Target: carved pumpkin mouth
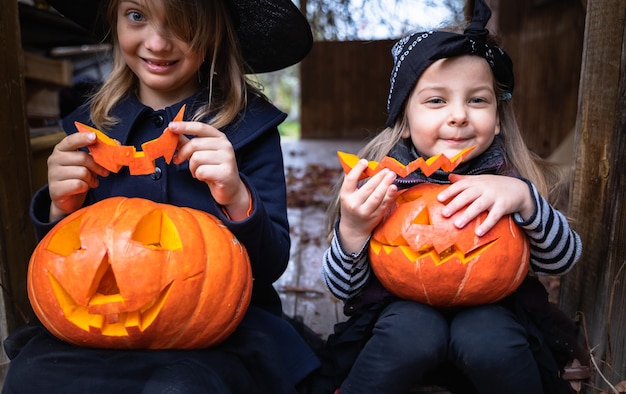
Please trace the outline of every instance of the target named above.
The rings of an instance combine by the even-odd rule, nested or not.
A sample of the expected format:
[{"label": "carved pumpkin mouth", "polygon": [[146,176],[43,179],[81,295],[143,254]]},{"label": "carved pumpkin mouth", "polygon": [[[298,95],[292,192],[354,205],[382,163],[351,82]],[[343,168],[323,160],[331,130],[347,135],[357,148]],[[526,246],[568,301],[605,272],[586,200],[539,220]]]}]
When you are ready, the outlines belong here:
[{"label": "carved pumpkin mouth", "polygon": [[453,260],[463,265],[467,264],[480,255],[486,250],[497,242],[499,239],[494,239],[469,251],[465,252],[457,245],[453,245],[443,250],[438,251],[432,246],[416,251],[412,249],[407,244],[399,245],[385,244],[373,239],[370,242],[370,246],[373,252],[377,254],[383,252],[388,255],[392,253],[395,249],[399,249],[406,257],[410,261],[415,262],[428,257],[434,262],[437,267],[451,260]]},{"label": "carved pumpkin mouth", "polygon": [[[74,300],[53,275],[49,273],[49,279],[62,311],[66,319],[82,329],[89,332],[96,330],[106,336],[126,336],[137,331],[141,332],[151,325],[160,312],[168,297],[172,283],[168,284],[159,295],[137,310],[131,311],[126,310],[124,298],[119,292],[112,294],[106,294],[108,274],[103,278],[97,291],[89,298],[87,305],[81,305]],[[108,272],[112,272],[109,266]]]}]

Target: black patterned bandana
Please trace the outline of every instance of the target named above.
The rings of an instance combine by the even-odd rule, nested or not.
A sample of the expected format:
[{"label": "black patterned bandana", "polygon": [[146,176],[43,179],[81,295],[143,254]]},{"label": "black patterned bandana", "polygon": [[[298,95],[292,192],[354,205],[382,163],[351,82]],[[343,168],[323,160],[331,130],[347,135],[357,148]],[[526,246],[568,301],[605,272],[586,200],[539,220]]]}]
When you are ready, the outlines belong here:
[{"label": "black patterned bandana", "polygon": [[462,34],[439,31],[430,31],[414,33],[399,40],[392,48],[392,55],[394,59],[394,65],[390,79],[390,88],[387,105],[388,115],[386,125],[391,128],[396,121],[411,91],[419,78],[428,66],[440,59],[463,55],[471,54],[483,57],[488,63],[494,74],[496,81],[504,87],[507,93],[504,97],[508,99],[513,91],[514,83],[513,66],[510,57],[500,48],[494,45],[487,44],[485,40],[489,33],[485,27],[491,16],[491,11],[483,0],[476,0],[472,21]]}]

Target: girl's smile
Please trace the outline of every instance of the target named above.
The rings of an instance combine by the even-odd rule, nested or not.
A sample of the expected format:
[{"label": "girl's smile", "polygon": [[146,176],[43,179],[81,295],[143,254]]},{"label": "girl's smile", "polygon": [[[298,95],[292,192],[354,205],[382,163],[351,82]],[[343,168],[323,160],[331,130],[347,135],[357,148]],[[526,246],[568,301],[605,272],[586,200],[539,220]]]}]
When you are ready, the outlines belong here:
[{"label": "girl's smile", "polygon": [[172,71],[173,67],[179,62],[175,61],[155,60],[143,58],[142,59],[145,63],[145,67],[149,72],[157,74],[165,74]]},{"label": "girl's smile", "polygon": [[[465,147],[467,141],[472,139],[466,138],[456,138],[452,139],[442,139],[442,141],[453,147],[456,146],[460,146]],[[464,148],[459,148],[462,149]]]}]

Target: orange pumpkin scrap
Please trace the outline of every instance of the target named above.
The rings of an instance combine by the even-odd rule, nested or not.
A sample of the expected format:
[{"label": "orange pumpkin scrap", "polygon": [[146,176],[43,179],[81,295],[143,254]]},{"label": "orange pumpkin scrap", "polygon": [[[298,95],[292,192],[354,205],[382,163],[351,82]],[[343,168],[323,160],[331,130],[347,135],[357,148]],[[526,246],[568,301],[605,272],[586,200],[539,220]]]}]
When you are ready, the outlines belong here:
[{"label": "orange pumpkin scrap", "polygon": [[440,307],[463,306],[492,303],[502,299],[516,290],[527,274],[529,262],[529,246],[525,235],[512,220],[510,216],[503,217],[488,233],[481,237],[475,236],[475,229],[487,214],[482,214],[460,230],[453,223],[459,212],[447,219],[440,213],[445,204],[438,201],[436,196],[448,186],[426,183],[409,188],[400,194],[385,219],[373,232],[369,253],[373,271],[386,288],[399,297]]},{"label": "orange pumpkin scrap", "polygon": [[246,250],[218,219],[202,211],[158,203],[138,198],[112,197],[81,209],[63,219],[38,244],[31,257],[28,272],[28,294],[34,311],[44,326],[60,339],[81,346],[105,348],[204,348],[218,344],[228,337],[241,321],[250,302],[252,283],[251,268]]},{"label": "orange pumpkin scrap", "polygon": [[[392,157],[386,156],[379,162],[373,161],[368,161],[368,166],[359,179],[364,179],[372,176],[386,168],[394,172],[401,177],[406,177],[411,173],[419,169],[424,175],[429,176],[439,169],[449,172],[453,171],[467,156],[476,147],[474,146],[462,150],[451,159],[443,154],[438,154],[425,160],[421,157],[409,163],[405,166]],[[356,164],[359,160],[358,156],[351,154],[339,151],[338,154],[340,162],[345,173],[348,173]]]},{"label": "orange pumpkin scrap", "polygon": [[[143,175],[155,173],[155,168],[154,161],[158,158],[162,156],[169,165],[178,143],[178,135],[170,131],[167,126],[160,137],[146,142],[142,144],[142,151],[137,151],[134,146],[121,145],[118,141],[109,137],[101,131],[86,125],[79,122],[75,122],[75,126],[79,132],[93,132],[97,135],[96,142],[88,147],[93,157],[95,162],[110,171],[116,173],[124,166],[128,166],[131,175]],[[182,121],[185,108],[184,104],[174,119],[174,121]]]}]

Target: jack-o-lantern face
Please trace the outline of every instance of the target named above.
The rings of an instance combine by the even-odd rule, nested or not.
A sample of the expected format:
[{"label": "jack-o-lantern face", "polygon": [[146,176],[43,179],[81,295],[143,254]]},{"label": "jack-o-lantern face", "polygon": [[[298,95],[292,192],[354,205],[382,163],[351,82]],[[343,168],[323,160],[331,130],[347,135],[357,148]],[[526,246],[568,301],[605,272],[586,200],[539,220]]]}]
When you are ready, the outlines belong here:
[{"label": "jack-o-lantern face", "polygon": [[31,258],[28,274],[28,291],[33,309],[43,324],[59,338],[78,345],[111,348],[199,348],[215,345],[229,336],[242,319],[250,301],[252,282],[251,268],[245,249],[218,219],[202,211],[162,204],[143,199],[114,197],[82,209],[65,218],[38,244]]},{"label": "jack-o-lantern face", "polygon": [[529,260],[529,250],[527,238],[509,216],[502,218],[488,233],[481,237],[475,236],[475,229],[487,214],[485,212],[461,229],[456,228],[453,223],[459,212],[450,218],[443,217],[441,211],[444,205],[435,198],[448,185],[422,184],[413,187],[401,193],[387,217],[374,231],[370,245],[370,257],[373,270],[383,285],[390,291],[400,297],[440,307],[483,304],[495,302],[509,295],[520,285],[528,270]]}]

